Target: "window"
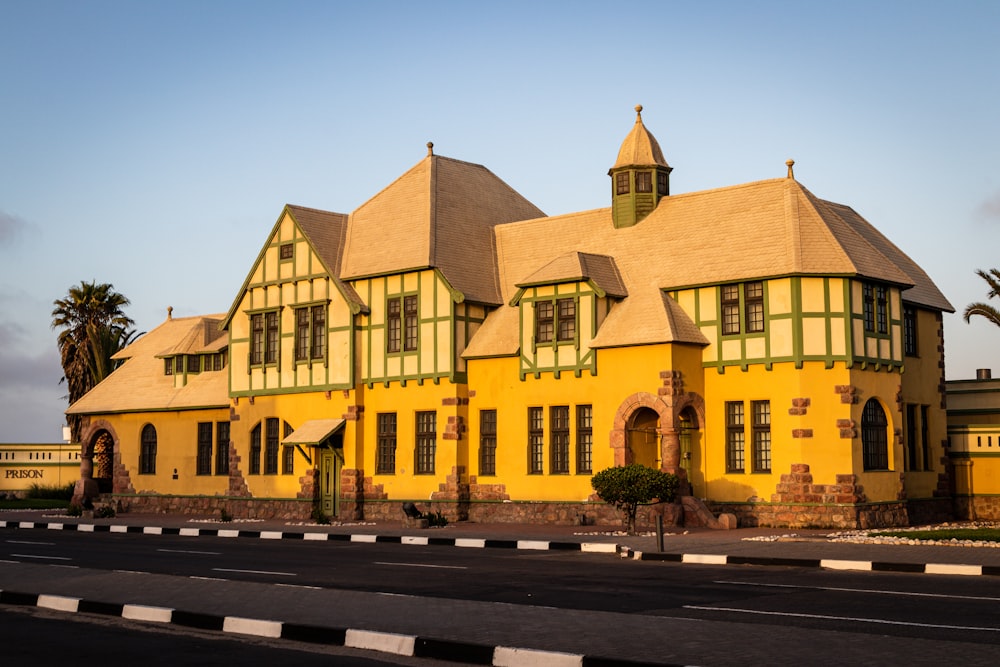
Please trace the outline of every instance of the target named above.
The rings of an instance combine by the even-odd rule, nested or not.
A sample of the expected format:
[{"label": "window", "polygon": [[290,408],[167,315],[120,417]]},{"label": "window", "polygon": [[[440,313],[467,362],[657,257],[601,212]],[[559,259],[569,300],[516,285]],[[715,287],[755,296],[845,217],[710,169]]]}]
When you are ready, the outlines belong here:
[{"label": "window", "polygon": [[569,455],[570,451],[569,436],[569,406],[551,406],[550,411],[550,423],[551,461],[550,474],[565,474],[570,472]]},{"label": "window", "polygon": [[251,431],[249,453],[249,474],[260,474],[261,468],[261,424],[257,424]]},{"label": "window", "polygon": [[743,331],[750,333],[760,333],[764,331],[764,295],[763,282],[755,281],[742,284],[742,305],[743,321],[741,326],[741,284],[722,285],[720,292],[722,327],[722,335],[735,335]]},{"label": "window", "polygon": [[212,371],[220,371],[223,369],[225,362],[225,356],[223,353],[220,353],[212,355]]},{"label": "window", "polygon": [[726,436],[726,465],[727,473],[741,473],[745,471],[744,455],[745,435],[745,419],[743,402],[725,402],[727,431]]},{"label": "window", "polygon": [[763,283],[758,281],[756,282],[749,282],[744,285],[744,297],[745,307],[746,329],[747,333],[758,333],[764,331],[764,300]]},{"label": "window", "polygon": [[553,301],[535,301],[535,343],[553,343],[553,337],[560,342],[571,342],[575,340],[577,328],[577,315],[576,300],[572,298],[564,298]]},{"label": "window", "polygon": [[179,355],[174,358],[175,368],[175,373],[180,374],[184,373],[184,355]]},{"label": "window", "polygon": [[874,289],[872,285],[868,284],[864,284],[862,289],[863,311],[863,319],[865,332],[875,332],[875,308]]},{"label": "window", "polygon": [[202,422],[197,425],[197,452],[196,475],[207,475],[211,474],[213,426],[211,422]]},{"label": "window", "polygon": [[400,351],[401,331],[401,301],[398,297],[387,300],[387,319],[386,348],[388,353],[395,353]]},{"label": "window", "polygon": [[266,436],[264,454],[264,474],[277,474],[278,470],[279,439],[278,432],[279,420],[276,418],[266,418]]},{"label": "window", "polygon": [[418,306],[417,295],[403,297],[404,335],[404,343],[403,347],[404,351],[414,351],[417,349],[419,324],[418,317]]},{"label": "window", "polygon": [[883,334],[888,334],[888,319],[887,292],[886,288],[880,286],[876,288],[876,320],[878,333]]},{"label": "window", "polygon": [[173,375],[173,358],[166,358],[164,361],[164,375]]},{"label": "window", "polygon": [[756,473],[766,473],[771,472],[771,416],[769,400],[751,401],[751,407],[753,420],[752,427],[753,446],[752,455],[752,470]]},{"label": "window", "polygon": [[740,333],[740,319],[739,290],[738,285],[724,285],[721,289],[722,321],[722,331],[723,335],[731,335]]},{"label": "window", "polygon": [[376,473],[381,474],[394,474],[396,465],[396,413],[378,413],[377,418],[377,444],[378,448],[376,466]]},{"label": "window", "polygon": [[554,329],[554,304],[550,301],[540,301],[535,303],[535,337],[536,343],[548,343],[552,341]]},{"label": "window", "polygon": [[496,475],[497,419],[497,410],[480,410],[480,442],[479,475]]},{"label": "window", "polygon": [[904,341],[904,353],[909,356],[917,356],[917,316],[916,309],[912,306],[908,305],[904,307],[903,319]]},{"label": "window", "polygon": [[557,312],[558,322],[557,341],[574,341],[576,333],[576,304],[575,299],[569,298],[557,300]]},{"label": "window", "polygon": [[326,335],[326,325],[325,321],[326,309],[325,305],[316,305],[309,307],[300,307],[295,310],[296,321],[295,344],[295,359],[300,362],[309,359],[321,359],[325,357]]},{"label": "window", "polygon": [[279,337],[278,320],[278,314],[276,311],[266,312],[264,317],[265,323],[266,343],[264,359],[266,364],[275,364],[278,360],[278,341]]},{"label": "window", "polygon": [[618,195],[629,194],[630,190],[629,185],[629,172],[620,172],[615,175],[616,193]]},{"label": "window", "polygon": [[881,405],[875,398],[868,400],[863,408],[861,430],[863,457],[863,466],[865,470],[888,470],[888,439],[887,434],[888,424],[886,415]]},{"label": "window", "polygon": [[906,413],[906,458],[904,465],[906,470],[920,470],[920,463],[918,459],[918,433],[917,412],[919,406],[912,404],[905,405]]},{"label": "window", "polygon": [[140,474],[155,474],[156,470],[157,436],[155,428],[152,424],[147,424],[142,429],[140,441],[140,453],[139,470]]},{"label": "window", "polygon": [[187,373],[201,373],[201,357],[196,355],[187,356]]},{"label": "window", "polygon": [[435,470],[436,436],[436,411],[431,411],[416,413],[416,428],[417,438],[416,443],[415,474],[433,474]]},{"label": "window", "polygon": [[280,245],[279,250],[279,256],[280,260],[289,260],[293,258],[294,250],[294,246],[290,243]]},{"label": "window", "polygon": [[652,193],[652,176],[651,172],[640,171],[635,173],[635,191],[638,193]]},{"label": "window", "polygon": [[664,172],[657,172],[658,195],[665,196],[669,195],[669,187],[668,174]]},{"label": "window", "polygon": [[282,474],[286,475],[290,475],[294,474],[294,446],[290,445],[284,445],[282,448]]},{"label": "window", "polygon": [[576,410],[577,414],[576,433],[576,473],[581,474],[588,474],[592,472],[592,405],[578,405]]},{"label": "window", "polygon": [[529,409],[528,419],[529,429],[529,474],[542,474],[544,465],[544,424],[543,409],[540,407],[533,407]]},{"label": "window", "polygon": [[216,422],[216,454],[215,475],[229,475],[229,452],[230,430],[230,422]]},{"label": "window", "polygon": [[264,313],[255,313],[250,316],[250,365],[275,364],[278,360],[279,328],[278,311],[269,311]]},{"label": "window", "polygon": [[308,358],[308,349],[310,338],[310,331],[309,312],[307,308],[296,308],[295,360],[300,361]]}]

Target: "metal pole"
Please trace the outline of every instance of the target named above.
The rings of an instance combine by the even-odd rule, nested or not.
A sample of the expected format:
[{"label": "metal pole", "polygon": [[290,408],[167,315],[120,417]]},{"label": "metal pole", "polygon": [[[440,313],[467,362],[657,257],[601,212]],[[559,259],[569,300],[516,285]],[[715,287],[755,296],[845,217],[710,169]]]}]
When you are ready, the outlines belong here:
[{"label": "metal pole", "polygon": [[663,541],[663,520],[662,515],[657,515],[655,518],[658,552],[662,553],[664,544]]}]

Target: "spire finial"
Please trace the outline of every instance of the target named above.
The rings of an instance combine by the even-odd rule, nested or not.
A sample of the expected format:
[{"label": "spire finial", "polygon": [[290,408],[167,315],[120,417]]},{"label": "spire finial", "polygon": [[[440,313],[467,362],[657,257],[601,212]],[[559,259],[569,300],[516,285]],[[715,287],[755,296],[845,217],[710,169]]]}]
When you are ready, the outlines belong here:
[{"label": "spire finial", "polygon": [[167,309],[167,318],[168,320],[172,320],[172,316],[173,308],[172,306],[168,306]]},{"label": "spire finial", "polygon": [[793,167],[796,162],[792,159],[788,159],[786,163],[788,170],[787,174],[787,178],[794,180],[794,176]]},{"label": "spire finial", "polygon": [[637,114],[637,117],[636,122],[639,123],[641,122],[641,113],[644,107],[640,104],[635,106],[635,110]]},{"label": "spire finial", "polygon": [[434,146],[433,142],[427,142],[426,147],[427,145],[427,157],[432,156],[434,155],[433,150],[433,146]]}]

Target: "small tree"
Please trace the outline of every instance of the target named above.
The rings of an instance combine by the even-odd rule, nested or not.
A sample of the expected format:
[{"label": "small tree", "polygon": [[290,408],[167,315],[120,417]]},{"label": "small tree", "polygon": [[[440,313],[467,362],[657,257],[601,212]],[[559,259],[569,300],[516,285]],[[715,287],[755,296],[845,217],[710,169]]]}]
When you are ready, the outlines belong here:
[{"label": "small tree", "polygon": [[650,504],[655,500],[659,502],[673,502],[680,479],[675,475],[650,468],[640,464],[632,464],[624,466],[618,466],[605,469],[592,476],[592,486],[600,498],[621,512],[625,521],[628,534],[636,534],[635,524],[637,511],[639,504]]}]

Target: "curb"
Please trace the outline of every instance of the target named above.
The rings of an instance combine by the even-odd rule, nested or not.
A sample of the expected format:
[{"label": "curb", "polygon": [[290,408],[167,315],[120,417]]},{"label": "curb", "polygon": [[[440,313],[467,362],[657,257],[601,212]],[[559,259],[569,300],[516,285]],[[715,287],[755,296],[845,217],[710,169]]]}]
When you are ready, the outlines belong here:
[{"label": "curb", "polygon": [[445,546],[467,548],[494,548],[536,551],[541,550],[577,551],[589,553],[620,553],[629,549],[613,543],[601,543],[456,537],[452,538],[418,536],[285,531],[247,530],[215,528],[187,528],[127,525],[18,521],[0,521],[0,528],[17,529],[41,529],[83,532],[93,532],[200,537],[243,538],[278,540],[285,539],[363,543],[398,544],[425,546]]},{"label": "curb", "polygon": [[815,568],[848,571],[871,571],[970,576],[1000,576],[1000,566],[929,563],[910,563],[852,560],[738,556],[731,556],[715,554],[695,554],[649,553],[634,550],[630,555],[634,560],[671,562],[684,564],[773,566]]},{"label": "curb", "polygon": [[345,647],[406,656],[501,667],[641,667],[681,667],[672,663],[652,663],[533,649],[488,645],[351,628],[328,627],[194,612],[135,604],[110,603],[70,597],[0,590],[0,604],[34,607],[66,613],[85,613],[119,617],[129,620],[169,624],[208,631]]}]

